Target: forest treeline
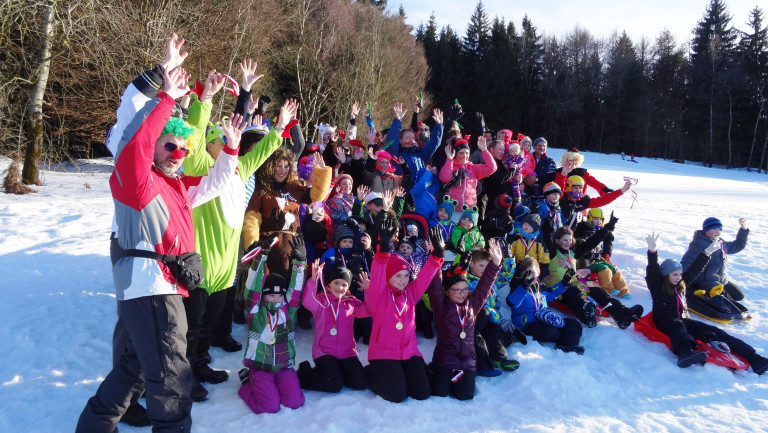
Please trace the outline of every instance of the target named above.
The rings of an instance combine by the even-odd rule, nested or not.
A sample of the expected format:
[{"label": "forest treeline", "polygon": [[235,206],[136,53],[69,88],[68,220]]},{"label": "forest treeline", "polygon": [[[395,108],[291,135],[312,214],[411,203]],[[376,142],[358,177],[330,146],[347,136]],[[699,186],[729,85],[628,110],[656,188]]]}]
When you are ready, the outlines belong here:
[{"label": "forest treeline", "polygon": [[[488,128],[508,128],[532,136],[546,136],[551,146],[694,161],[731,167],[766,168],[768,161],[768,37],[762,9],[755,7],[743,20],[745,31],[736,30],[724,0],[710,0],[689,41],[678,41],[666,30],[653,39],[632,40],[625,32],[602,40],[580,27],[563,36],[545,35],[526,16],[519,27],[501,17],[491,19],[479,2],[463,36],[449,26],[438,28],[434,17],[414,30],[405,23],[405,11],[388,12],[386,0],[196,0],[161,0],[143,3],[125,0],[5,1],[0,6],[0,154],[21,155],[30,136],[28,108],[31,88],[40,71],[42,5],[52,6],[56,23],[50,54],[50,73],[43,103],[43,155],[50,160],[103,154],[103,141],[126,83],[162,58],[165,40],[174,31],[186,38],[190,56],[185,65],[198,81],[213,67],[238,79],[237,61],[253,57],[265,76],[253,89],[274,99],[296,97],[301,105],[300,117],[311,140],[315,136],[311,126],[318,122],[345,124],[351,101],[371,101],[377,126],[390,123],[392,105],[396,101],[410,103],[423,89],[426,106],[446,107],[458,99],[467,113],[483,112]],[[215,101],[216,115],[232,108],[234,97],[226,93]],[[473,122],[470,114],[461,123]]]}]

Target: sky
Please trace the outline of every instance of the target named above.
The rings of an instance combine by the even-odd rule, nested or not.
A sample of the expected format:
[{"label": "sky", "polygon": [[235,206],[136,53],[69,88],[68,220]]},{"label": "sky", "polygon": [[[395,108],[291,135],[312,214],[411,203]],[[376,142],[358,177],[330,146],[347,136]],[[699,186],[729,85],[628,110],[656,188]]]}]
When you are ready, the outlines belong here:
[{"label": "sky", "polygon": [[[693,29],[705,13],[709,0],[645,0],[641,1],[589,0],[570,1],[562,0],[521,1],[517,0],[483,0],[484,7],[491,21],[494,17],[504,17],[506,22],[512,20],[519,29],[523,18],[527,14],[540,33],[559,37],[572,31],[577,25],[589,29],[592,34],[598,37],[609,37],[613,31],[620,33],[624,29],[636,43],[643,35],[652,42],[664,28],[669,29],[675,36],[679,44],[689,41]],[[470,18],[477,3],[471,0],[389,0],[389,8],[396,12],[401,4],[406,11],[406,22],[416,28],[419,24],[428,22],[430,16],[434,11],[439,28],[449,24],[463,36]],[[732,18],[731,24],[738,29],[745,30],[750,11],[761,2],[757,0],[725,0]],[[764,2],[761,9],[767,10]]]},{"label": "sky", "polygon": [[[596,328],[584,329],[581,341],[587,352],[582,356],[555,351],[552,344],[514,343],[508,347],[509,356],[520,361],[520,369],[495,378],[478,378],[474,400],[462,402],[439,397],[393,404],[367,391],[342,390],[338,395],[306,391],[306,405],[293,411],[284,407],[276,414],[254,415],[237,395],[243,353],[211,348],[212,367],[229,371],[229,381],[215,385],[206,384],[210,400],[192,405],[193,430],[197,433],[309,432],[342,433],[564,432],[577,433],[768,432],[768,374],[759,377],[751,371],[733,372],[713,364],[679,369],[673,352],[661,343],[651,342],[632,328],[621,330],[609,319],[600,319]],[[0,432],[72,433],[79,414],[112,367],[111,344],[116,315],[116,302],[109,253],[109,237],[114,207],[108,181],[113,168],[109,159],[64,164],[40,172],[44,182],[35,193],[22,196],[0,194],[0,345]],[[734,240],[740,217],[745,217],[751,234],[745,250],[728,256],[727,274],[746,291],[745,303],[754,316],[750,322],[718,325],[768,355],[768,264],[768,242],[764,242],[768,228],[768,175],[735,170],[725,170],[637,157],[637,164],[622,160],[620,156],[583,152],[589,173],[610,187],[619,188],[625,175],[639,180],[631,193],[626,194],[604,208],[618,217],[611,259],[627,280],[633,298],[623,302],[642,305],[647,313],[653,304],[644,280],[647,261],[645,235],[653,231],[659,234],[659,258],[681,258],[693,234],[706,216],[716,215],[724,224],[723,239]],[[296,330],[296,362],[310,359],[314,330]],[[436,339],[426,340],[418,333],[417,342],[427,362],[431,361]],[[233,337],[244,344],[247,337],[246,325],[234,325]],[[368,346],[358,343],[359,359],[367,365]],[[151,430],[119,426],[120,433],[147,433]],[[559,162],[563,150],[549,147],[548,155]],[[0,175],[11,161],[0,155]],[[502,316],[508,319],[510,312],[502,301]]]}]

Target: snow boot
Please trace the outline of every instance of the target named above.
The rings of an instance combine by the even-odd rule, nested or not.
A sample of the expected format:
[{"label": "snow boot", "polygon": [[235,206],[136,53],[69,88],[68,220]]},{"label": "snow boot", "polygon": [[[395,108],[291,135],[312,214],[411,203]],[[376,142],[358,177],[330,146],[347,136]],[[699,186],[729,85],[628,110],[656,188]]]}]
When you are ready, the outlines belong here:
[{"label": "snow boot", "polygon": [[615,301],[616,305],[612,303],[605,307],[605,310],[609,312],[620,329],[627,329],[631,323],[642,317],[643,309],[642,305],[636,305],[630,308],[629,308]]},{"label": "snow boot", "polygon": [[244,385],[247,383],[249,376],[249,369],[247,368],[242,368],[242,369],[238,371],[238,374],[241,384]]},{"label": "snow boot", "polygon": [[562,345],[558,344],[557,346],[556,344],[556,349],[560,350],[567,353],[572,353],[570,352],[576,353],[579,355],[583,355],[585,350],[583,346],[577,345]]},{"label": "snow boot", "polygon": [[215,347],[219,347],[228,352],[237,352],[242,350],[242,345],[233,338],[228,332],[227,334],[223,335],[214,336],[211,341],[211,346]]},{"label": "snow boot", "polygon": [[503,371],[499,368],[493,368],[488,370],[483,370],[479,369],[475,372],[477,376],[486,377],[496,377],[501,375]]},{"label": "snow boot", "polygon": [[228,380],[228,372],[221,370],[212,370],[205,361],[205,357],[211,344],[212,332],[212,328],[204,328],[198,331],[197,351],[197,355],[194,363],[191,362],[194,375],[199,382],[207,382],[213,384],[221,383]]},{"label": "snow boot", "polygon": [[594,303],[590,302],[586,302],[583,306],[584,324],[589,328],[593,328],[597,326],[596,316],[597,312],[597,309]]},{"label": "snow boot", "polygon": [[506,360],[495,361],[494,364],[497,368],[503,371],[513,371],[518,369],[520,365],[518,361],[513,359],[504,359]]},{"label": "snow boot", "polygon": [[682,368],[686,368],[692,365],[697,364],[703,365],[706,361],[708,355],[704,352],[697,352],[690,350],[678,355],[677,365]]},{"label": "snow boot", "polygon": [[761,375],[767,371],[768,371],[768,359],[755,353],[747,359],[754,372],[759,375]]},{"label": "snow boot", "polygon": [[190,397],[193,402],[202,402],[207,400],[208,392],[195,378],[190,394]]},{"label": "snow boot", "polygon": [[135,427],[146,427],[152,425],[147,415],[147,409],[137,402],[133,402],[128,408],[121,418],[119,422]]}]

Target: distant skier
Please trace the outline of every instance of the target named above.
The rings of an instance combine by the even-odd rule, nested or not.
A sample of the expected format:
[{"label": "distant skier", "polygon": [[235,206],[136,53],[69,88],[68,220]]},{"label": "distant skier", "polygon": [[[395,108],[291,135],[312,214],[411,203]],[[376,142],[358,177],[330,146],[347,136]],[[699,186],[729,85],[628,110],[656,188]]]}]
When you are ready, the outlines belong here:
[{"label": "distant skier", "polygon": [[635,160],[634,154],[629,155],[631,156],[630,161],[634,163],[638,163],[639,162]]},{"label": "distant skier", "polygon": [[624,152],[620,152],[622,153],[620,154],[623,161],[624,159],[625,161],[625,156]]}]

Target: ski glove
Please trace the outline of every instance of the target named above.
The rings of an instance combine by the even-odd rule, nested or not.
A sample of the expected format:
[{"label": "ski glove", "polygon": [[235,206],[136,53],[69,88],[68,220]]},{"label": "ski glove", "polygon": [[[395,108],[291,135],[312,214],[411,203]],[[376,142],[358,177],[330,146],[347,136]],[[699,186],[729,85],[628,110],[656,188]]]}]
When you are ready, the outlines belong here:
[{"label": "ski glove", "polygon": [[653,234],[645,237],[646,242],[648,247],[648,251],[654,252],[658,250],[657,249],[656,239]]},{"label": "ski glove", "polygon": [[304,239],[300,236],[294,236],[292,240],[288,243],[291,249],[291,257],[294,261],[305,262],[307,257],[306,253],[306,249]]},{"label": "ski glove", "polygon": [[720,237],[716,237],[708,247],[704,249],[704,253],[709,256],[720,248],[721,242]]},{"label": "ski glove", "polygon": [[523,274],[522,281],[522,286],[527,289],[530,288],[536,279],[531,270],[529,269]]},{"label": "ski glove", "polygon": [[564,319],[558,314],[553,311],[546,309],[542,309],[535,312],[535,318],[539,321],[545,324],[558,328],[564,328]]},{"label": "ski glove", "polygon": [[612,210],[609,221],[604,227],[606,230],[613,231],[615,227],[615,226],[619,219],[615,217],[613,212]]},{"label": "ski glove", "polygon": [[448,115],[448,120],[451,121],[455,122],[459,120],[463,115],[464,113],[461,105],[459,104],[454,104],[449,108]]},{"label": "ski glove", "polygon": [[392,241],[397,230],[396,224],[393,219],[389,217],[386,213],[382,212],[382,216],[376,225],[377,227],[379,252],[389,252]]},{"label": "ski glove", "polygon": [[439,227],[436,225],[431,227],[429,231],[429,236],[433,249],[431,255],[437,258],[443,258],[445,251],[445,244]]},{"label": "ski glove", "polygon": [[498,325],[506,332],[512,333],[517,329],[513,323],[508,319],[501,319]]},{"label": "ski glove", "polygon": [[567,287],[569,285],[571,280],[576,273],[573,269],[567,269],[565,272],[563,277],[561,281],[563,285]]}]

